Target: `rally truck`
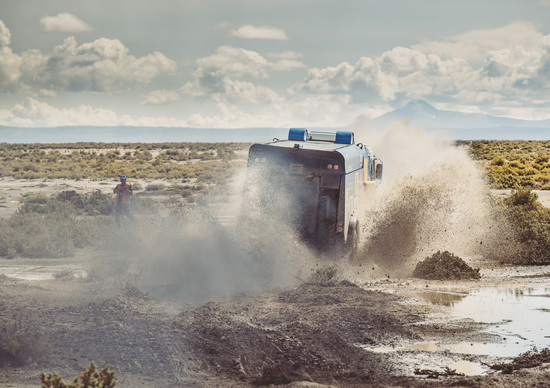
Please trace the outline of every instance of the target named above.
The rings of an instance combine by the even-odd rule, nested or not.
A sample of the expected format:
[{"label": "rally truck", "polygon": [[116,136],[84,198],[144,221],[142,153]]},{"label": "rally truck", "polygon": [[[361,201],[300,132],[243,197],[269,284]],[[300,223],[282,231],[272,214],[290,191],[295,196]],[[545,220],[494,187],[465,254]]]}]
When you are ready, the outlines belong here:
[{"label": "rally truck", "polygon": [[357,238],[359,213],[363,208],[368,195],[382,178],[383,165],[381,160],[375,156],[370,148],[360,143],[356,144],[354,133],[347,131],[328,132],[310,131],[304,128],[291,128],[285,141],[277,139],[265,144],[254,144],[250,147],[248,157],[248,191],[245,196],[248,206],[261,209],[264,216],[278,219],[295,228],[305,240],[320,248],[337,245],[338,242],[350,245]]}]

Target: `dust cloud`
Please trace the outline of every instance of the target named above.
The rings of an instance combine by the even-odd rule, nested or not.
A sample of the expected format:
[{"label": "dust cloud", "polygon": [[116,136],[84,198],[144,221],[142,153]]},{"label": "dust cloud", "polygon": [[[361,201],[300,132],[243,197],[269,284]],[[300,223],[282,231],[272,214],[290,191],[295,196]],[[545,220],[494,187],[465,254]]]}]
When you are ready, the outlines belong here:
[{"label": "dust cloud", "polygon": [[106,237],[91,273],[101,279],[111,279],[118,288],[128,284],[135,286],[152,297],[184,303],[198,303],[272,287],[283,287],[296,283],[305,271],[311,256],[306,247],[297,240],[291,229],[277,218],[253,219],[243,218],[242,209],[250,206],[243,195],[246,170],[237,173],[230,188],[219,198],[213,197],[206,206],[186,206],[176,203],[171,206],[162,205],[155,216],[136,217],[136,221],[130,221]]},{"label": "dust cloud", "polygon": [[356,122],[355,129],[357,140],[370,146],[384,163],[384,178],[363,213],[360,249],[355,261],[362,266],[362,276],[379,276],[383,274],[394,277],[409,276],[417,262],[438,251],[447,250],[463,258],[471,260],[479,259],[506,239],[499,213],[495,211],[488,186],[484,179],[482,169],[468,155],[466,150],[455,145],[444,132],[428,132],[407,122],[394,123],[382,131],[376,131],[366,120]]},{"label": "dust cloud", "polygon": [[373,195],[361,210],[359,248],[352,262],[333,251],[313,250],[301,240],[283,211],[270,215],[270,209],[284,207],[293,202],[272,185],[265,194],[266,187],[250,186],[245,180],[250,171],[239,171],[233,179],[231,187],[212,199],[206,206],[183,206],[176,204],[171,208],[159,210],[157,215],[142,217],[109,235],[100,254],[104,258],[96,262],[92,275],[116,278],[120,284],[134,283],[151,296],[183,302],[200,302],[247,292],[252,292],[268,287],[283,287],[307,280],[315,271],[332,267],[338,268],[338,276],[354,281],[365,281],[386,276],[409,277],[416,263],[437,251],[447,250],[467,261],[479,259],[503,244],[507,237],[498,214],[493,208],[492,199],[481,168],[468,156],[466,150],[458,147],[443,133],[433,133],[406,123],[396,123],[381,131],[374,130],[367,122],[357,122],[355,127],[356,141],[368,145],[384,163],[384,177]]}]

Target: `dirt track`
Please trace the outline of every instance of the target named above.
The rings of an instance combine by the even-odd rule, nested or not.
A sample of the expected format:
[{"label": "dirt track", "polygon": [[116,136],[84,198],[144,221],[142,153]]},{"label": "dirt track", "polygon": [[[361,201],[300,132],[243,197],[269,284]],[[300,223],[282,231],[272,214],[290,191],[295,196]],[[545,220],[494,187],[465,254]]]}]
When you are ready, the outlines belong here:
[{"label": "dirt track", "polygon": [[[449,350],[454,346],[510,342],[490,329],[496,323],[450,316],[448,307],[479,288],[503,287],[513,290],[535,287],[548,289],[550,285],[550,267],[528,268],[498,268],[482,262],[482,280],[475,282],[445,282],[390,278],[369,273],[371,266],[345,268],[332,277],[327,273],[312,279],[301,275],[292,286],[278,289],[266,288],[228,298],[212,297],[205,302],[183,304],[146,295],[129,284],[104,282],[82,278],[91,260],[100,264],[113,259],[106,251],[78,251],[77,257],[69,259],[17,259],[0,261],[0,280],[0,322],[10,338],[22,339],[21,348],[31,357],[22,365],[13,365],[8,355],[1,355],[5,363],[0,366],[0,386],[23,388],[39,386],[41,372],[57,371],[69,382],[93,361],[100,367],[110,364],[115,370],[119,387],[212,387],[273,385],[311,387],[326,385],[341,387],[384,386],[426,387],[455,386],[480,387],[492,386],[545,387],[550,377],[549,364],[505,374],[491,370],[488,366],[510,360],[474,352]],[[218,271],[208,285],[212,291],[229,270],[247,275],[233,277],[241,280],[255,273],[239,255],[243,252],[227,243],[232,234],[225,234],[222,227],[206,239],[201,235],[155,240],[154,227],[147,225],[122,251],[130,256],[149,255],[147,237],[153,241],[154,253],[171,244],[162,254],[173,254],[159,273],[157,286],[180,280],[177,265],[193,237],[201,247],[223,242],[219,260],[210,261],[211,249],[199,256],[198,247],[188,259],[194,271],[187,271],[186,283],[204,286],[203,275]],[[48,193],[61,189],[47,185],[6,189],[4,215],[13,213],[23,192]],[[459,376],[448,373],[460,361],[481,369],[472,376]],[[550,327],[550,313],[543,309],[540,328]],[[155,256],[152,269],[160,269]],[[113,185],[105,184],[101,188],[110,191]],[[192,228],[197,229],[197,220],[193,219]],[[423,370],[423,374],[415,375],[415,370]],[[128,253],[127,246],[136,246]]]},{"label": "dirt track", "polygon": [[[480,376],[445,376],[435,379],[411,373],[416,366],[419,370],[429,359],[444,362],[462,360],[496,364],[496,358],[445,352],[428,352],[414,348],[413,344],[499,341],[496,337],[482,330],[485,325],[471,321],[435,320],[430,318],[438,309],[432,305],[410,297],[398,295],[428,287],[444,287],[442,283],[411,280],[381,280],[359,285],[326,277],[285,289],[264,291],[199,305],[179,305],[150,298],[133,288],[103,290],[98,294],[94,284],[81,278],[63,277],[51,280],[26,281],[0,276],[0,291],[2,298],[0,314],[3,322],[20,322],[20,328],[39,335],[32,358],[27,365],[16,367],[3,366],[0,376],[0,385],[8,387],[37,387],[41,371],[57,371],[69,381],[94,359],[98,366],[111,365],[117,372],[118,387],[248,386],[267,385],[316,386],[312,383],[346,387],[374,386],[546,386],[550,371],[548,365],[507,374],[496,373]],[[490,275],[485,271],[488,284],[527,282],[526,278],[512,278]],[[541,271],[527,281],[548,285],[548,273]],[[374,348],[399,348],[407,345],[412,347],[398,352],[377,352]],[[465,282],[457,285],[467,290],[476,284]],[[8,265],[17,265],[17,258]]]}]

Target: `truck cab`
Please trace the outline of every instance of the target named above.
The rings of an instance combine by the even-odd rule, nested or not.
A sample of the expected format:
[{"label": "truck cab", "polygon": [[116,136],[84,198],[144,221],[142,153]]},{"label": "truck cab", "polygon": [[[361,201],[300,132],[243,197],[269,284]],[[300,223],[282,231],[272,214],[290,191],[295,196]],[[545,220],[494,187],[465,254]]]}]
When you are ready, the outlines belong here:
[{"label": "truck cab", "polygon": [[263,214],[278,218],[291,225],[308,241],[320,246],[337,242],[348,242],[353,239],[358,229],[358,214],[368,194],[372,192],[376,184],[382,177],[382,161],[376,157],[370,148],[360,143],[356,145],[354,133],[346,131],[328,132],[309,131],[304,128],[290,128],[287,140],[276,139],[266,144],[254,144],[250,147],[248,157],[248,188],[252,191],[249,203],[260,207]]}]

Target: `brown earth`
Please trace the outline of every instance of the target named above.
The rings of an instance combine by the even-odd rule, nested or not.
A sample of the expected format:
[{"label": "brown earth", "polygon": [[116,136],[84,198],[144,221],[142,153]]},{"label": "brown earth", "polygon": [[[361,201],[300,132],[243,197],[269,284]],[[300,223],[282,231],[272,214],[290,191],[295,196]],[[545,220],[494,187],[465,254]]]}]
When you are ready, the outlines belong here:
[{"label": "brown earth", "polygon": [[[482,365],[502,365],[512,361],[471,354],[460,354],[437,350],[441,344],[500,341],[497,337],[484,331],[485,324],[468,320],[432,319],[445,313],[421,297],[426,289],[443,291],[430,297],[455,298],[479,286],[514,286],[531,284],[550,285],[550,269],[482,267],[480,281],[447,282],[415,279],[345,279],[331,273],[309,279],[303,278],[293,286],[279,289],[265,289],[229,298],[211,298],[207,303],[187,304],[164,301],[144,294],[130,282],[109,283],[83,277],[94,253],[79,251],[77,257],[69,259],[0,259],[0,352],[0,386],[19,388],[40,386],[40,373],[57,371],[68,383],[93,361],[99,368],[109,365],[116,370],[116,379],[119,387],[239,387],[262,386],[315,387],[325,386],[348,387],[372,386],[417,387],[433,386],[482,387],[546,387],[550,376],[548,363],[529,368],[515,367],[492,370],[487,367],[484,375],[459,376],[444,367],[459,360]],[[0,216],[10,216],[20,204],[24,193],[51,193],[69,189],[86,192],[98,189],[110,193],[116,182],[20,182],[4,179],[0,197]]]},{"label": "brown earth", "polygon": [[[434,306],[400,294],[444,285],[439,282],[412,280],[381,280],[359,285],[327,276],[284,289],[272,289],[196,305],[181,305],[148,297],[132,285],[105,286],[80,277],[66,276],[42,280],[22,280],[0,275],[0,320],[3,329],[21,340],[30,358],[19,365],[4,355],[4,364],[0,369],[0,387],[38,387],[40,373],[57,371],[69,382],[93,360],[99,367],[110,365],[115,369],[119,387],[223,387],[274,386],[307,387],[331,386],[342,387],[380,386],[422,387],[429,386],[500,387],[507,386],[528,387],[547,386],[550,375],[549,363],[530,368],[512,369],[510,374],[495,370],[480,376],[456,376],[448,370],[410,372],[425,357],[488,362],[481,356],[422,351],[420,347],[407,353],[408,365],[394,352],[375,352],[373,348],[392,348],[429,342],[494,341],[499,340],[482,331],[483,324],[468,321],[432,320],[428,318],[435,310]],[[486,283],[525,282],[525,278],[492,275]],[[0,263],[0,267],[29,265],[29,260],[16,259]],[[40,260],[42,273],[49,263],[58,266],[61,261]],[[457,282],[454,287],[471,288],[474,282]],[[73,265],[83,264],[73,259],[64,264]]]}]

